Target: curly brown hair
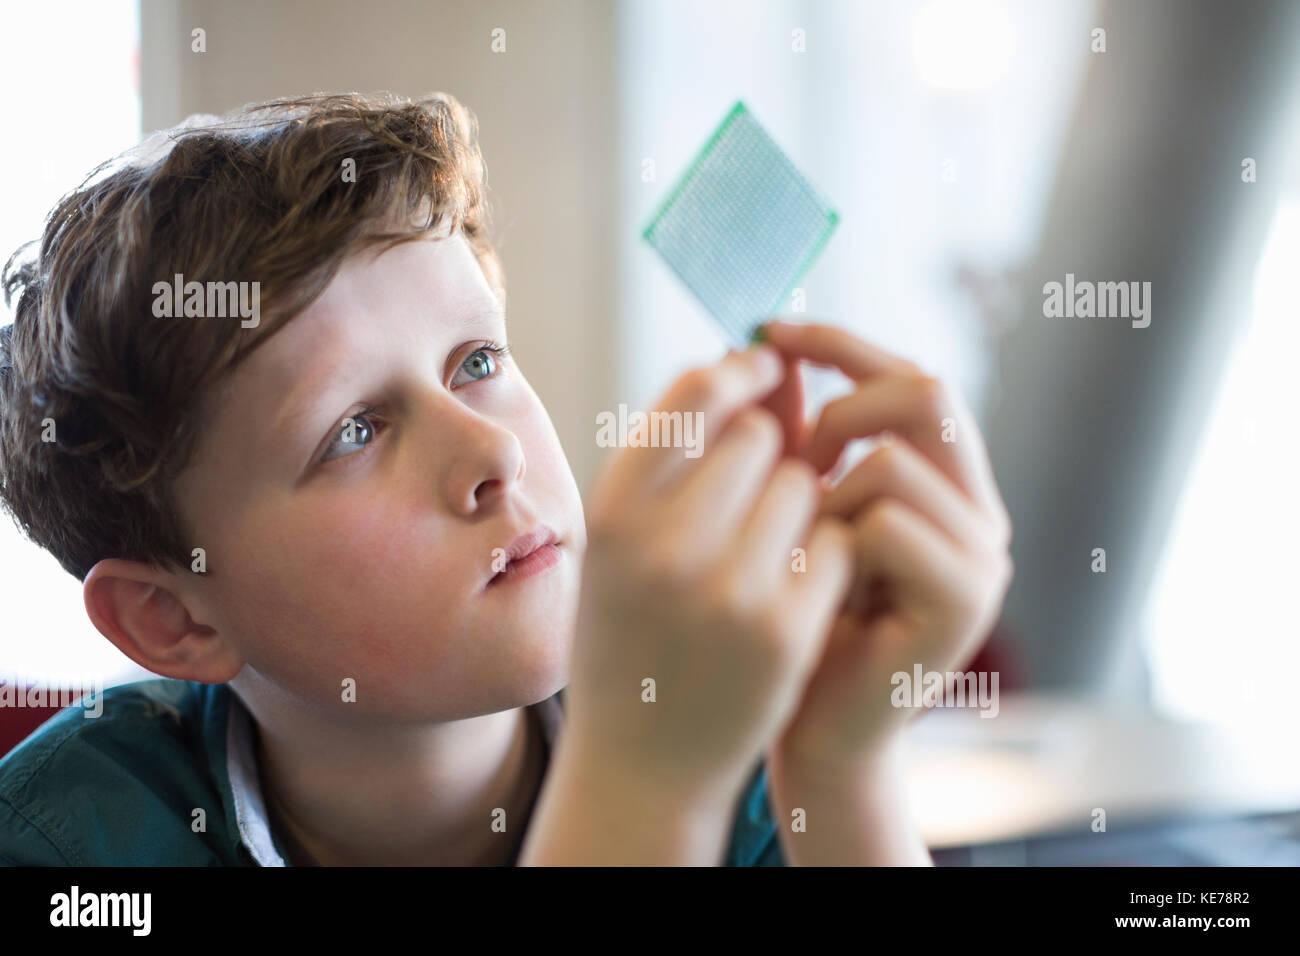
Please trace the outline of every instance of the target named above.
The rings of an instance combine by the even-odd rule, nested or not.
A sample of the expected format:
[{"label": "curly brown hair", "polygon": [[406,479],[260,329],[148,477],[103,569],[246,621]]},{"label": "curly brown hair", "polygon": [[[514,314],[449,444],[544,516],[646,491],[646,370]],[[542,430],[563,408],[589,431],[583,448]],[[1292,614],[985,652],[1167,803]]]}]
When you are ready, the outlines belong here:
[{"label": "curly brown hair", "polygon": [[[474,115],[447,93],[418,98],[321,94],[251,105],[199,126],[184,124],[99,167],[49,214],[34,262],[15,251],[2,272],[6,304],[17,294],[15,321],[0,331],[0,502],[23,531],[81,581],[101,558],[117,557],[169,568],[188,566],[190,536],[172,499],[173,483],[196,451],[201,396],[323,292],[346,258],[367,246],[389,247],[449,227],[463,231],[503,309],[505,304],[504,273],[488,236],[487,182]],[[177,273],[201,282],[258,281],[267,321],[255,329],[227,319],[178,320],[154,316],[152,288]]]}]

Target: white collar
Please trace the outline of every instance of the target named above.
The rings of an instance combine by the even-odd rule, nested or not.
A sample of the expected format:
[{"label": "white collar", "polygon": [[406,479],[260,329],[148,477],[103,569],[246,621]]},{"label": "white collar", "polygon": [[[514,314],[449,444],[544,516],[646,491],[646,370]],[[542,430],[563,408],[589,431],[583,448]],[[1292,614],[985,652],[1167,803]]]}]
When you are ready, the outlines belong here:
[{"label": "white collar", "polygon": [[[252,716],[237,695],[231,692],[227,729],[227,768],[241,842],[259,865],[267,867],[285,867],[286,863],[275,847],[262,793],[254,744]],[[548,760],[553,749],[563,720],[563,704],[560,692],[529,707],[538,717],[546,744]]]}]

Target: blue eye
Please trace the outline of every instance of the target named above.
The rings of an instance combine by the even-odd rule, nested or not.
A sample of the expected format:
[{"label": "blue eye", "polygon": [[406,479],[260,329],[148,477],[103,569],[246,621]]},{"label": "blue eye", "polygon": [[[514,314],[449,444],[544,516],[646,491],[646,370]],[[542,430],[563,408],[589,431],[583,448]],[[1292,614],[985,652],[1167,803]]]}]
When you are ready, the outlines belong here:
[{"label": "blue eye", "polygon": [[376,430],[369,417],[375,410],[370,407],[342,420],[339,425],[338,432],[331,440],[320,460],[323,462],[349,455],[366,447],[375,436]]},{"label": "blue eye", "polygon": [[[369,406],[341,420],[318,460],[322,464],[338,458],[349,457],[355,452],[363,451],[371,444],[377,433],[375,413],[383,414],[380,407]],[[499,370],[499,360],[510,352],[509,346],[491,342],[476,349],[461,363],[457,378],[462,372],[468,374],[471,382],[489,378]],[[452,386],[466,384],[453,378]]]},{"label": "blue eye", "polygon": [[[509,347],[491,343],[477,349],[469,355],[460,367],[460,371],[466,371],[470,376],[471,381],[481,380],[489,377],[497,371],[499,358],[509,353]],[[457,383],[453,380],[453,385]]]}]

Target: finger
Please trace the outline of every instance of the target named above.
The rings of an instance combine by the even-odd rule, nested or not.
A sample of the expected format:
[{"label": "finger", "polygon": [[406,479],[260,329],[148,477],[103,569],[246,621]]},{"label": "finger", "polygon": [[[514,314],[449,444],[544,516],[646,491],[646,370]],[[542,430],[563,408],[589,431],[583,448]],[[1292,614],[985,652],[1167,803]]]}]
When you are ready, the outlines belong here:
[{"label": "finger", "polygon": [[806,643],[801,649],[808,669],[815,665],[834,620],[845,600],[853,577],[854,538],[849,528],[837,518],[822,517],[815,521],[806,548],[806,570],[790,575],[788,613],[793,614],[794,632],[803,635]]},{"label": "finger", "polygon": [[[836,368],[859,383],[880,375],[910,376],[925,379],[932,384],[925,387],[942,393],[942,384],[927,378],[918,366],[835,326],[813,323],[792,323],[775,320],[765,324],[766,339],[788,357],[796,357],[821,366]],[[940,423],[944,417],[953,417],[958,433],[954,443],[962,446],[961,454],[953,461],[964,466],[961,470],[969,476],[969,485],[954,475],[959,484],[970,491],[978,502],[1009,526],[1010,520],[1000,496],[982,437],[972,418],[958,402],[946,395],[930,395],[933,402],[951,407],[951,413],[932,416]],[[833,450],[834,458],[821,470],[826,471],[838,458],[847,440]],[[831,449],[818,448],[817,455],[832,455]],[[919,448],[928,452],[930,443],[916,442]],[[805,457],[817,463],[806,450]]]},{"label": "finger", "polygon": [[[727,422],[740,409],[761,400],[779,384],[784,373],[784,365],[778,352],[770,346],[761,345],[728,355],[715,365],[693,370],[680,377],[647,416],[662,413],[661,421],[679,423],[684,432],[688,414],[700,449],[705,448],[713,435],[720,435]],[[640,497],[669,485],[692,466],[701,456],[689,457],[681,448],[644,446],[623,448],[606,464],[601,488],[615,502]]]},{"label": "finger", "polygon": [[822,474],[835,466],[848,443],[854,439],[874,436],[886,431],[905,437],[990,516],[1006,517],[980,434],[964,408],[937,379],[927,377],[886,375],[865,381],[852,393],[827,403],[814,427],[805,450],[805,456]]},{"label": "finger", "polygon": [[[817,475],[805,461],[784,457],[773,472],[770,480],[755,504],[736,543],[747,583],[757,599],[772,592],[773,588],[781,586],[791,573],[795,548],[800,546],[816,514],[821,491]],[[805,548],[804,563],[806,567],[807,556]]]},{"label": "finger", "polygon": [[955,543],[972,552],[981,553],[1005,548],[1009,542],[1009,528],[1004,532],[991,516],[984,514],[940,469],[906,440],[900,437],[875,449],[823,497],[818,513],[850,519],[867,508],[873,501],[886,497],[892,497],[908,505],[942,531]]},{"label": "finger", "polygon": [[930,523],[907,505],[894,499],[882,499],[869,507],[854,523],[856,567],[855,581],[885,581],[896,610],[913,620],[925,622],[926,633],[947,634],[969,627],[984,611],[983,575],[974,559],[963,552]]},{"label": "finger", "polygon": [[734,544],[737,532],[767,484],[781,449],[781,428],[774,416],[762,408],[751,407],[734,416],[722,435],[716,439],[695,470],[667,494],[665,513],[672,515],[674,528],[660,530],[690,543],[690,556],[684,559],[698,567],[711,562],[721,548]]},{"label": "finger", "polygon": [[879,374],[923,374],[918,366],[835,326],[810,323],[792,323],[774,320],[765,324],[766,340],[779,349],[785,356],[806,361],[818,366],[836,368],[858,382]]},{"label": "finger", "polygon": [[798,358],[787,356],[782,359],[785,363],[785,377],[780,385],[760,405],[772,412],[782,423],[784,437],[782,457],[797,457],[801,455],[807,439],[810,428],[805,416],[805,394],[801,375],[798,368]]}]

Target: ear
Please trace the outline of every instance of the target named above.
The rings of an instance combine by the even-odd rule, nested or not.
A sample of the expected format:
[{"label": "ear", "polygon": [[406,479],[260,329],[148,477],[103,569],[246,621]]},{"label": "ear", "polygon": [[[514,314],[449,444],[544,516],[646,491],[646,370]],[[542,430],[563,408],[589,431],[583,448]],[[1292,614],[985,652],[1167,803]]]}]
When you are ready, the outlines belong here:
[{"label": "ear", "polygon": [[174,575],[146,563],[117,559],[104,559],[93,567],[83,583],[83,600],[92,625],[129,658],[154,673],[173,678],[218,684],[233,679],[244,663],[215,629],[195,621],[179,594],[180,589]]}]

